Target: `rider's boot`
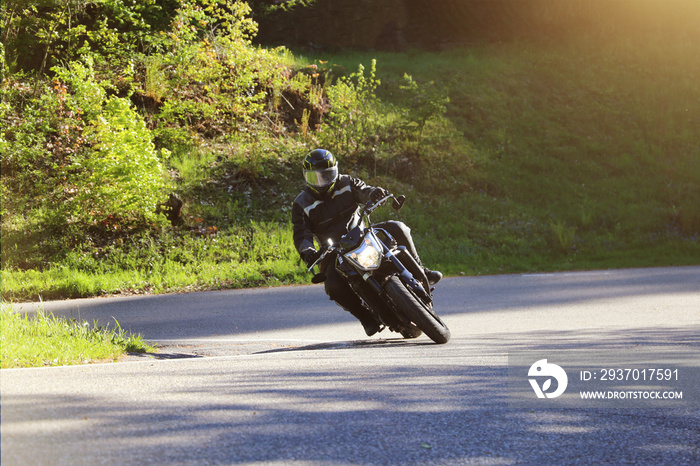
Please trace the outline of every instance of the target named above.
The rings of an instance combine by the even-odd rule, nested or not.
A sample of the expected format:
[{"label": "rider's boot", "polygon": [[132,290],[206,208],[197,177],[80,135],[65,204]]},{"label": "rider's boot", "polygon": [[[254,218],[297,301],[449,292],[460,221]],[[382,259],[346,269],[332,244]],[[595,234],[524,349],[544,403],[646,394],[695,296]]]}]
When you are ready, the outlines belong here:
[{"label": "rider's boot", "polygon": [[367,336],[371,336],[383,330],[383,326],[376,320],[372,313],[363,307],[356,309],[350,309],[344,308],[349,312],[355,317],[359,320],[363,327]]},{"label": "rider's boot", "polygon": [[384,329],[383,328],[380,324],[375,321],[369,322],[365,322],[361,321],[361,325],[362,324],[364,329],[367,336],[372,336]]},{"label": "rider's boot", "polygon": [[409,339],[417,338],[422,335],[423,332],[418,328],[414,326],[409,327],[411,328],[405,328],[401,330],[400,331],[400,332],[404,338]]},{"label": "rider's boot", "polygon": [[423,267],[422,268],[428,281],[431,286],[437,284],[443,277],[442,272],[432,270],[428,268],[423,265],[420,259],[416,254],[414,257],[419,267]]},{"label": "rider's boot", "polygon": [[424,266],[420,258],[417,254],[411,254],[415,260],[418,266],[422,268],[425,275],[428,281],[431,286],[437,284],[443,277],[442,272],[432,270]]},{"label": "rider's boot", "polygon": [[434,285],[438,283],[443,277],[442,273],[438,271],[434,271],[427,268],[428,267],[423,267],[426,276],[430,285]]}]

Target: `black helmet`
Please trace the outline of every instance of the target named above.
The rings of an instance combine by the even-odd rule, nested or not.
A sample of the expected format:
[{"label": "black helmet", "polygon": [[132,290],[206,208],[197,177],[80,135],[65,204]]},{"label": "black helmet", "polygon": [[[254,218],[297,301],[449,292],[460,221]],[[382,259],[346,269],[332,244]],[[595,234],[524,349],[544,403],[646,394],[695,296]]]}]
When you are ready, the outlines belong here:
[{"label": "black helmet", "polygon": [[315,149],[306,156],[303,162],[303,170],[304,178],[308,186],[314,191],[319,194],[323,194],[332,190],[338,178],[338,172],[337,161],[330,151],[322,149]]}]

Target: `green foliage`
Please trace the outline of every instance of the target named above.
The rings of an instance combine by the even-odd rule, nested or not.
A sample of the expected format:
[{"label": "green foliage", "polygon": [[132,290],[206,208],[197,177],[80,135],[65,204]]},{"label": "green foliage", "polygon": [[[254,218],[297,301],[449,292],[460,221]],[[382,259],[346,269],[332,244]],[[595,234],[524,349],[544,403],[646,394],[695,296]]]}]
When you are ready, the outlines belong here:
[{"label": "green foliage", "polygon": [[321,130],[322,134],[321,143],[336,153],[351,156],[370,147],[380,125],[380,100],[375,92],[382,82],[376,77],[376,60],[372,59],[369,76],[365,76],[365,68],[361,63],[356,72],[341,78],[334,84],[326,88],[330,110]]},{"label": "green foliage", "polygon": [[0,42],[0,82],[4,82],[6,77],[8,74],[6,56],[4,43]]},{"label": "green foliage", "polygon": [[[44,271],[30,270],[2,270],[3,298],[12,300],[76,298],[107,294],[155,292],[192,291],[278,285],[304,282],[306,277],[304,270],[298,266],[298,255],[291,242],[291,225],[277,221],[248,221],[219,230],[196,216],[191,221],[196,227],[193,234],[144,234],[121,237],[106,245],[84,244],[69,252],[61,262]],[[223,216],[228,213],[219,208],[218,215]]]},{"label": "green foliage", "polygon": [[146,69],[145,94],[154,98],[157,102],[164,101],[158,110],[159,124],[156,134],[164,143],[191,140],[193,134],[210,137],[227,133],[247,124],[262,112],[269,93],[283,85],[288,70],[279,63],[285,52],[281,50],[260,50],[249,43],[256,30],[256,24],[246,16],[251,11],[247,3],[224,0],[203,0],[198,2],[183,1],[172,22],[170,32],[161,36],[159,49],[144,59]]},{"label": "green foliage", "polygon": [[216,23],[223,31],[220,35],[232,43],[241,42],[248,43],[257,32],[257,24],[249,16],[252,10],[247,2],[237,0],[233,1],[229,0],[201,0],[202,5],[209,18],[213,19]]},{"label": "green foliage", "polygon": [[95,80],[92,58],[88,58],[85,66],[80,62],[70,62],[66,67],[56,67],[52,70],[57,74],[58,83],[71,86],[71,93],[66,93],[64,97],[65,104],[74,115],[84,116],[88,121],[93,120],[99,117],[101,113],[103,105],[107,95],[105,88]]},{"label": "green foliage", "polygon": [[135,58],[138,52],[152,47],[154,34],[171,16],[175,0],[137,2],[130,0],[7,0],[0,5],[0,18],[2,22],[2,36],[8,73],[25,73],[34,78],[33,98],[40,93],[41,82],[53,67],[75,61],[91,58],[103,82],[110,82],[118,92],[127,93],[132,85]]},{"label": "green foliage", "polygon": [[[155,205],[166,196],[169,187],[163,163],[167,150],[156,151],[151,134],[142,118],[133,108],[127,99],[108,95],[109,83],[97,82],[89,58],[86,65],[75,61],[54,69],[57,75],[50,88],[44,81],[39,98],[32,98],[31,87],[14,78],[3,83],[2,143],[2,202],[4,213],[2,220],[3,249],[2,266],[34,266],[44,263],[68,245],[83,241],[89,227],[113,228],[116,222],[127,229],[146,218],[155,221]],[[51,237],[57,234],[63,241]]]},{"label": "green foliage", "polygon": [[80,322],[75,319],[58,318],[46,313],[41,309],[35,316],[23,315],[12,310],[12,306],[3,302],[0,311],[0,336],[2,352],[0,363],[1,368],[49,366],[80,364],[103,360],[115,360],[126,352],[145,352],[154,351],[153,347],[144,342],[141,335],[132,335],[123,330],[117,321],[115,328],[91,326],[86,322]]},{"label": "green foliage", "polygon": [[404,74],[404,83],[400,86],[400,90],[403,91],[402,101],[403,105],[401,110],[404,118],[417,129],[419,137],[422,136],[425,126],[428,120],[441,117],[447,110],[447,105],[450,101],[445,88],[439,88],[434,81],[430,81],[420,86],[418,84],[411,75]]},{"label": "green foliage", "polygon": [[[287,83],[289,54],[283,50],[258,50],[249,43],[256,26],[247,16],[249,9],[247,3],[222,0],[184,1],[165,15],[158,14],[152,1],[137,5],[116,0],[89,2],[45,2],[40,5],[3,2],[3,22],[11,27],[3,31],[11,44],[11,55],[19,52],[28,31],[51,30],[55,37],[41,45],[66,63],[52,68],[56,80],[16,73],[2,83],[2,96],[0,142],[2,146],[3,267],[43,267],[64,255],[63,246],[93,241],[100,243],[158,225],[163,218],[155,215],[156,203],[165,199],[172,186],[165,173],[169,146],[180,154],[212,136],[228,134],[255,125],[254,116],[262,114],[268,93],[282,94]],[[58,53],[65,44],[76,44],[81,30],[89,36],[82,60],[70,61],[71,54]],[[80,22],[87,15],[110,10],[115,14],[105,16],[94,30]],[[155,107],[144,115],[138,113],[129,100],[143,104],[143,95],[153,100]],[[166,29],[167,33],[140,36],[152,23]],[[137,36],[143,39],[149,55],[134,54]],[[111,48],[93,47],[109,33]],[[64,241],[53,241],[51,234],[56,234]],[[114,20],[122,26],[114,29]]]},{"label": "green foliage", "polygon": [[227,0],[182,0],[171,23],[171,29],[168,35],[172,42],[176,47],[181,45],[186,47],[190,44],[203,39],[207,36],[216,35],[220,37],[225,37],[232,42],[241,41],[248,43],[257,30],[257,24],[247,17],[250,12],[250,7],[246,2]]},{"label": "green foliage", "polygon": [[[51,88],[45,82],[40,86],[33,86],[14,77],[3,82],[0,91],[3,97],[2,128],[0,136],[2,171],[2,202],[4,213],[2,220],[3,252],[3,265],[6,264],[6,244],[13,244],[13,233],[21,229],[27,231],[44,228],[46,219],[66,200],[72,187],[67,181],[69,174],[67,168],[74,157],[79,157],[86,148],[82,134],[84,122],[80,116],[72,111],[66,104],[67,88],[57,81]],[[42,92],[39,98],[32,98],[32,87],[40,87]]]},{"label": "green foliage", "polygon": [[92,55],[99,67],[106,70],[113,66],[112,72],[119,74],[119,67],[127,67],[134,53],[149,42],[154,28],[159,28],[171,13],[172,1],[90,0],[5,0],[0,8],[0,19],[2,23],[2,40],[7,50],[7,60],[12,72],[22,70],[36,72],[40,75],[58,63],[76,60],[87,55]]},{"label": "green foliage", "polygon": [[571,252],[573,246],[576,233],[576,228],[565,224],[565,223],[560,220],[551,219],[548,224],[554,237],[555,244],[563,253],[567,254]]},{"label": "green foliage", "polygon": [[86,176],[79,184],[83,188],[76,198],[78,212],[90,208],[90,216],[103,221],[107,216],[130,214],[141,215],[153,219],[157,202],[163,198],[168,186],[161,161],[168,151],[157,152],[144,122],[125,100],[113,97],[105,102],[102,115],[86,129],[86,135],[93,143],[94,150],[85,163]]},{"label": "green foliage", "polygon": [[144,217],[154,220],[156,203],[163,198],[169,186],[165,176],[162,159],[167,158],[168,150],[157,152],[143,118],[134,110],[128,100],[114,96],[108,98],[104,89],[95,79],[89,62],[87,67],[74,61],[65,68],[56,68],[57,76],[72,87],[73,93],[66,100],[67,106],[76,114],[85,116],[86,124],[83,134],[90,147],[83,158],[73,159],[73,173],[70,182],[76,186],[77,194],[68,204],[70,214],[81,220],[102,222],[111,217]]}]

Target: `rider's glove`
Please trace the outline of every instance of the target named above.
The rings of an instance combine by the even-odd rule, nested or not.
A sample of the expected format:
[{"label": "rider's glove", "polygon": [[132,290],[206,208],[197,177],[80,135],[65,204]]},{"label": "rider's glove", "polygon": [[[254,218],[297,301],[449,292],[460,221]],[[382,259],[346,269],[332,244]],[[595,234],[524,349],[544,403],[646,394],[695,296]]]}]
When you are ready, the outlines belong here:
[{"label": "rider's glove", "polygon": [[308,248],[301,252],[301,257],[304,262],[308,266],[306,267],[311,267],[314,262],[320,257],[321,253],[312,248]]},{"label": "rider's glove", "polygon": [[373,189],[370,193],[370,201],[375,202],[376,202],[385,197],[389,194],[389,192],[383,188],[379,187]]}]

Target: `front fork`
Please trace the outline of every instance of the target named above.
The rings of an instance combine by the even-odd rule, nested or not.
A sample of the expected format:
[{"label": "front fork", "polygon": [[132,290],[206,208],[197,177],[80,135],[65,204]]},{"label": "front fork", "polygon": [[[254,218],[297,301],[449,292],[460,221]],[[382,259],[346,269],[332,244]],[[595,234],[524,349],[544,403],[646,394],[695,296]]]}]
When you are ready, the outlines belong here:
[{"label": "front fork", "polygon": [[429,284],[422,267],[417,262],[413,256],[409,252],[405,246],[398,246],[398,254],[394,254],[385,246],[384,257],[392,262],[399,272],[398,274],[404,284],[410,287],[423,302],[430,305],[432,301]]},{"label": "front fork", "polygon": [[[428,282],[422,269],[404,246],[398,246],[399,254],[394,254],[387,246],[380,242],[383,247],[383,253],[384,259],[390,261],[394,266],[398,275],[403,283],[412,289],[416,294],[424,303],[429,304],[433,303]],[[383,296],[384,294],[382,286],[369,271],[360,276],[377,294]],[[397,255],[401,255],[401,257],[408,267],[406,267]],[[416,274],[421,279],[425,286],[416,278]]]}]

